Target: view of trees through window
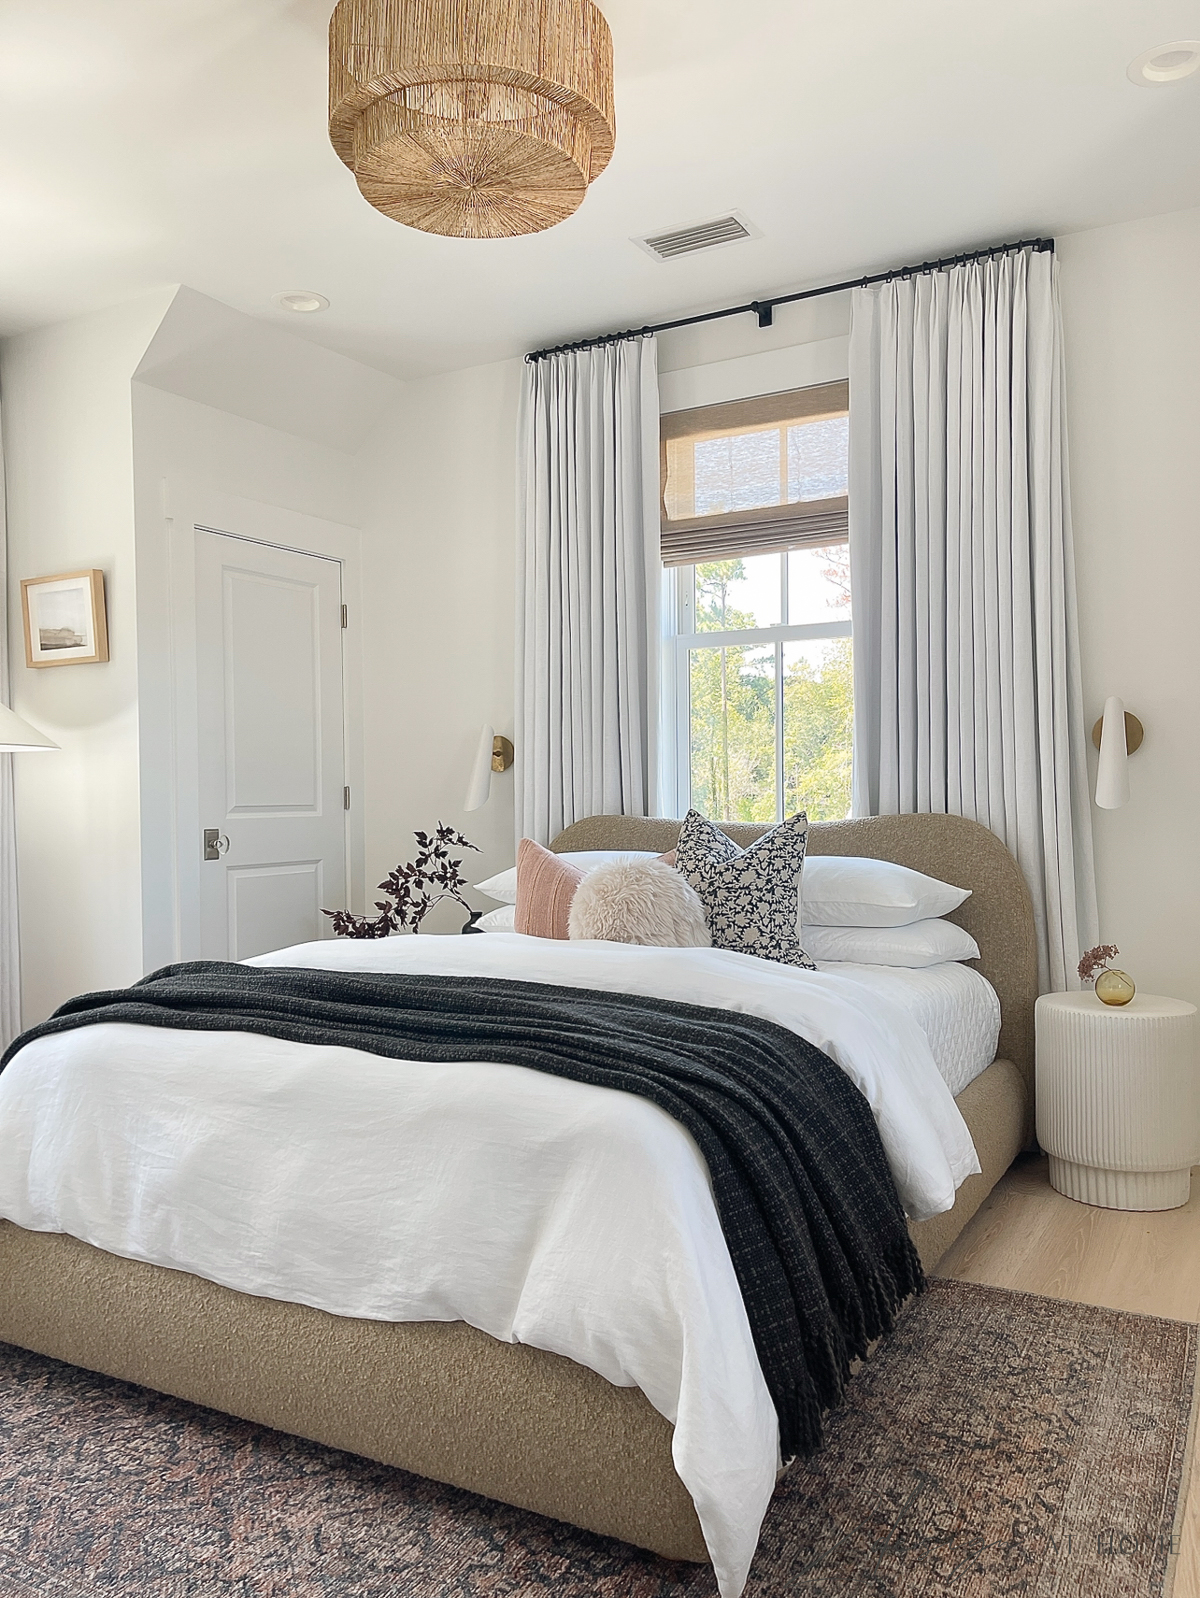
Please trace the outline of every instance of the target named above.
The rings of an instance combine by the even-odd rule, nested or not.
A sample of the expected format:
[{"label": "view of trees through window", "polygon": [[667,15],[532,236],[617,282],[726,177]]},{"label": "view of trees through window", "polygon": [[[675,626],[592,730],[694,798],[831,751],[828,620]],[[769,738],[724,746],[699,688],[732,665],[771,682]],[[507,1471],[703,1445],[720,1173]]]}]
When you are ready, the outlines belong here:
[{"label": "view of trees through window", "polygon": [[836,382],[671,413],[663,417],[663,559],[674,585],[675,669],[664,682],[664,696],[676,734],[666,764],[679,806],[690,804],[714,819],[768,824],[803,809],[814,820],[842,819],[850,814],[853,704],[848,508],[848,389]]},{"label": "view of trees through window", "polygon": [[[812,820],[840,819],[850,814],[853,708],[848,549],[843,545],[711,562],[687,570],[694,587],[694,631],[688,651],[691,803],[714,818],[763,823],[805,809]],[[759,638],[699,645],[696,635],[753,633]]]}]

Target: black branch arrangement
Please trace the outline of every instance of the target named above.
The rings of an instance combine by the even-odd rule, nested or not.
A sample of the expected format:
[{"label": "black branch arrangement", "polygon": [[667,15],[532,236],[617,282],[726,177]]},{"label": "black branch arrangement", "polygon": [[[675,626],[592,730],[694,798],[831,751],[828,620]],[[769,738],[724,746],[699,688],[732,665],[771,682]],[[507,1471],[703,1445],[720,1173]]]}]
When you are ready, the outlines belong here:
[{"label": "black branch arrangement", "polygon": [[455,829],[439,822],[432,835],[419,831],[413,833],[419,849],[414,860],[395,867],[378,887],[387,897],[374,903],[379,916],[360,916],[346,910],[322,910],[322,914],[330,917],[336,935],[354,938],[384,938],[407,926],[417,934],[425,917],[436,904],[449,896],[469,912],[471,908],[461,893],[468,884],[461,871],[462,859],[451,858],[451,850],[466,849],[479,852],[477,847]]}]

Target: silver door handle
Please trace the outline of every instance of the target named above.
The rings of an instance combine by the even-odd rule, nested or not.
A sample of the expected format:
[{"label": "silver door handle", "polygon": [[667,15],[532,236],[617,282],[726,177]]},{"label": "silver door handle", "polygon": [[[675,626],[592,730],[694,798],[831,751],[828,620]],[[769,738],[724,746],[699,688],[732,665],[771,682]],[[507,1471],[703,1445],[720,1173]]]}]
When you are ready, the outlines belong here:
[{"label": "silver door handle", "polygon": [[221,833],[219,829],[212,828],[203,830],[203,861],[216,861],[229,850],[230,845],[228,837]]}]

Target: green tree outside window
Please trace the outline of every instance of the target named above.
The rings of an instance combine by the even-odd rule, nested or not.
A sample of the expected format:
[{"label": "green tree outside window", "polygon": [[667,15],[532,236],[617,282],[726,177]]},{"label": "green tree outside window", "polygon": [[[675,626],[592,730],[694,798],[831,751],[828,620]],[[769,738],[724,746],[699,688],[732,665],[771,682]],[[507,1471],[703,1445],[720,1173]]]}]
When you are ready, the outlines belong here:
[{"label": "green tree outside window", "polygon": [[[851,639],[840,638],[813,644],[747,644],[694,648],[689,653],[691,803],[705,814],[722,819],[769,824],[776,819],[776,672],[782,660],[783,752],[783,812],[806,810],[812,820],[839,819],[849,814],[853,707]],[[724,560],[695,567],[696,633],[753,630],[756,618],[732,604],[732,590],[746,578],[742,560]],[[829,578],[835,581],[842,575],[833,556]]]}]

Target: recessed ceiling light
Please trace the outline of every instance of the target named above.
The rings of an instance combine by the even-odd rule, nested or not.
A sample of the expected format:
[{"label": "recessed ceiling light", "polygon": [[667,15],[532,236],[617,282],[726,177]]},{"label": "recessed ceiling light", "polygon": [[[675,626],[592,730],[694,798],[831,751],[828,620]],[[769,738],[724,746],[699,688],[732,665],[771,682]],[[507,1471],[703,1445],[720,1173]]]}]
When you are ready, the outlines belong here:
[{"label": "recessed ceiling light", "polygon": [[1196,73],[1200,68],[1200,41],[1184,40],[1158,46],[1140,55],[1128,67],[1128,76],[1132,82],[1140,86],[1153,87],[1168,85]]},{"label": "recessed ceiling light", "polygon": [[297,313],[314,313],[328,308],[329,300],[315,291],[289,291],[280,293],[274,296],[275,302],[280,308]]}]

